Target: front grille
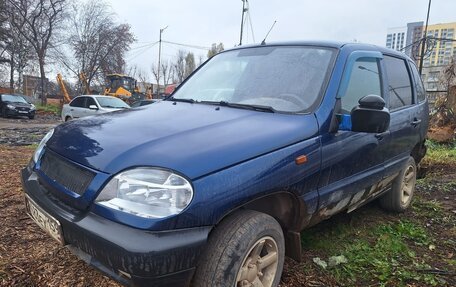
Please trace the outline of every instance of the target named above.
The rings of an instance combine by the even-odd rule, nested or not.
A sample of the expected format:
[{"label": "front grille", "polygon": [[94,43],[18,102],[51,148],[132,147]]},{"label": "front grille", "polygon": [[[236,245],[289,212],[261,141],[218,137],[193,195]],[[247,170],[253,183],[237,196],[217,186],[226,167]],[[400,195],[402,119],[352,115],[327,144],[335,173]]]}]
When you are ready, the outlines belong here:
[{"label": "front grille", "polygon": [[80,195],[84,193],[89,185],[93,179],[95,175],[93,172],[89,171],[67,161],[63,159],[59,156],[48,150],[47,149],[41,159],[41,163],[40,168],[45,175],[59,184],[63,186],[67,189]]},{"label": "front grille", "polygon": [[17,107],[15,108],[19,111],[27,111],[28,113],[29,109],[30,108],[22,107]]}]

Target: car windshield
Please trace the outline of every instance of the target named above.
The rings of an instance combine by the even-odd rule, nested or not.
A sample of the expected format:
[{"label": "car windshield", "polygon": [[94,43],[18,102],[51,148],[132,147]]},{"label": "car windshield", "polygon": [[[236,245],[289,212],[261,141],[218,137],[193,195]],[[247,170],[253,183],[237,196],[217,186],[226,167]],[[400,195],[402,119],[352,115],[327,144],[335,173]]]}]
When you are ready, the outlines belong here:
[{"label": "car windshield", "polygon": [[214,57],[173,94],[172,99],[179,100],[193,100],[197,102],[208,102],[221,103],[238,107],[247,106],[267,107],[274,111],[291,112],[303,112],[309,110],[317,100],[332,64],[334,53],[333,49],[309,46],[274,46],[270,47],[261,47],[235,50],[222,53]]},{"label": "car windshield", "polygon": [[3,94],[2,96],[1,94],[2,100],[2,101],[6,102],[6,101],[10,102],[23,103],[28,103],[23,97],[16,95]]},{"label": "car windshield", "polygon": [[103,97],[96,97],[97,100],[100,106],[106,108],[129,108],[130,106],[123,101],[117,98]]}]

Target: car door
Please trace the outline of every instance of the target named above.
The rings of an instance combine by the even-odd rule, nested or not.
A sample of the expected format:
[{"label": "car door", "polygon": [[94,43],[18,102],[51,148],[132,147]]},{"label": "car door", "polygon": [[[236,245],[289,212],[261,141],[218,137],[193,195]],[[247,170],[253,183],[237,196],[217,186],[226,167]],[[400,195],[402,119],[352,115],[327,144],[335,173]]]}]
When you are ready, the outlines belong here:
[{"label": "car door", "polygon": [[77,118],[85,116],[83,114],[84,110],[85,100],[86,97],[80,97],[82,96],[75,98],[70,104],[70,113],[72,118]]},{"label": "car door", "polygon": [[390,123],[390,129],[392,137],[392,143],[388,158],[385,164],[387,174],[393,175],[398,173],[401,168],[410,155],[413,148],[419,141],[419,131],[422,121],[419,117],[419,113],[414,96],[412,81],[412,76],[410,73],[410,67],[405,59],[391,55],[384,55],[384,63],[388,92],[388,107],[390,111],[391,118]]},{"label": "car door", "polygon": [[90,106],[93,105],[98,107],[97,103],[95,101],[92,97],[86,97],[85,106],[85,110],[84,112],[85,116],[89,116],[97,114],[98,110],[99,109],[90,109]]},{"label": "car door", "polygon": [[388,148],[391,138],[389,131],[379,134],[351,131],[350,112],[357,105],[360,98],[373,94],[385,98],[381,74],[381,65],[382,53],[370,51],[356,51],[351,54],[347,61],[337,96],[336,106],[334,112],[341,123],[337,131],[322,135],[322,169],[319,184],[320,201],[319,206],[319,218],[326,218],[344,209],[353,209],[379,193],[383,187],[382,182],[384,169],[383,167],[384,153]]}]

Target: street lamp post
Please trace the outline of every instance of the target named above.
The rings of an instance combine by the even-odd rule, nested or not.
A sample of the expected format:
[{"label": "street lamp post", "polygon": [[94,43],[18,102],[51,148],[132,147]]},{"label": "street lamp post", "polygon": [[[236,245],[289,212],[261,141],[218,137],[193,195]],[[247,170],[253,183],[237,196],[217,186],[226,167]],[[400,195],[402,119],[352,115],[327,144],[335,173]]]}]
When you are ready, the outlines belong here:
[{"label": "street lamp post", "polygon": [[161,29],[160,28],[159,43],[159,55],[158,60],[157,77],[157,86],[158,84],[157,91],[159,95],[160,89],[160,74],[161,56],[161,50],[162,38],[162,34],[165,29],[167,29],[168,26],[165,27]]},{"label": "street lamp post", "polygon": [[427,36],[428,23],[430,11],[431,5],[431,0],[429,0],[427,14],[425,29],[423,39],[422,37],[422,42],[420,54],[420,61],[419,70],[419,74],[422,75],[422,73],[424,57],[425,48]]}]

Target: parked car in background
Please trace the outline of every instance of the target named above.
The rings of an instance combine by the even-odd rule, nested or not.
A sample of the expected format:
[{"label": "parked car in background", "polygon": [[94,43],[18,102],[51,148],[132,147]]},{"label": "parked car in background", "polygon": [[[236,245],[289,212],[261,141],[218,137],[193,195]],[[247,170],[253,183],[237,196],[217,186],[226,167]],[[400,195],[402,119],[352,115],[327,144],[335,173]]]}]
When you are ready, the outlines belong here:
[{"label": "parked car in background", "polygon": [[130,106],[123,101],[118,98],[110,96],[94,95],[83,95],[74,98],[69,104],[63,105],[62,112],[61,116],[63,121],[66,121],[78,118],[94,115],[106,113],[119,110],[124,109],[130,108]]},{"label": "parked car in background", "polygon": [[156,99],[145,99],[147,100],[143,100],[137,101],[131,104],[131,106],[132,108],[142,106],[149,105],[154,103],[160,100]]},{"label": "parked car in background", "polygon": [[421,79],[413,61],[403,53],[379,47],[354,43],[295,42],[239,47],[216,54],[186,80],[170,97],[149,106],[61,124],[45,136],[22,175],[26,204],[30,216],[58,242],[112,278],[127,284],[141,286],[220,286],[224,287],[257,286],[275,287],[279,284],[285,255],[301,260],[301,230],[341,212],[350,212],[377,198],[384,209],[401,213],[410,206],[414,193],[418,164],[424,156],[429,109]]},{"label": "parked car in background", "polygon": [[15,116],[13,117],[21,116],[25,116],[29,118],[29,119],[33,119],[35,115],[36,109],[35,105],[28,102],[21,95],[11,94],[0,94],[0,112],[2,117],[6,117]]}]

